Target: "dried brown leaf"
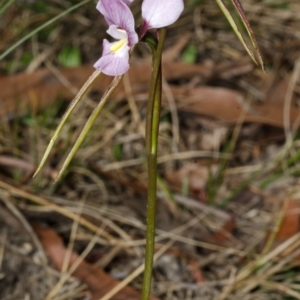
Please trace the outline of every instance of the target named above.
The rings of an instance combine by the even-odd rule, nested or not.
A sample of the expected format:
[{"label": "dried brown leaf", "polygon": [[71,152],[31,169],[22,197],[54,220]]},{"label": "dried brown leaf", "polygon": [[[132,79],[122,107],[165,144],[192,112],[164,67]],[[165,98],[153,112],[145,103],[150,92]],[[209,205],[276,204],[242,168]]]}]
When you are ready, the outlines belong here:
[{"label": "dried brown leaf", "polygon": [[[98,267],[83,260],[72,275],[81,280],[87,284],[93,300],[97,300],[104,296],[108,292],[116,286],[119,282],[114,279]],[[35,224],[34,229],[40,240],[54,268],[61,271],[67,251],[64,245],[62,239],[56,232],[49,228],[45,228],[37,224]],[[137,300],[141,298],[141,296],[139,292],[130,287],[126,287],[111,299],[116,300]],[[76,253],[72,252],[70,259],[70,266],[78,259],[78,255]],[[151,300],[158,300],[155,297],[151,297]]]}]

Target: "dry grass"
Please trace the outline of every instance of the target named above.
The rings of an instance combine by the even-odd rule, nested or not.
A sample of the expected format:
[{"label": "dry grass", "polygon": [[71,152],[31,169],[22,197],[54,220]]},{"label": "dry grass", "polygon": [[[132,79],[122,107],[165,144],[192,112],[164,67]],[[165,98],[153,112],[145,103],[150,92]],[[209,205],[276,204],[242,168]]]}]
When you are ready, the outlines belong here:
[{"label": "dry grass", "polygon": [[[164,90],[170,105],[162,111],[159,144],[160,203],[158,210],[157,253],[161,255],[156,261],[154,272],[153,294],[162,299],[300,299],[299,284],[299,232],[279,244],[276,238],[284,216],[285,209],[291,200],[298,200],[299,144],[297,137],[298,128],[273,128],[256,124],[239,124],[235,126],[181,111],[165,81]],[[3,120],[0,127],[1,203],[25,229],[25,241],[10,234],[8,215],[0,215],[0,291],[1,299],[16,299],[24,294],[24,285],[16,283],[14,294],[7,286],[14,267],[9,264],[10,257],[19,256],[34,266],[31,271],[45,277],[45,284],[37,280],[26,293],[33,299],[83,299],[87,288],[72,277],[72,270],[68,270],[66,261],[62,273],[52,270],[31,227],[34,222],[39,222],[56,230],[73,251],[81,253],[81,257],[101,266],[114,277],[140,290],[145,227],[145,191],[146,174],[144,136],[147,95],[133,93],[129,79],[125,77],[126,101],[109,103],[76,156],[62,182],[53,186],[52,181],[82,127],[101,95],[91,93],[73,116],[61,135],[44,171],[37,179],[31,179],[33,169],[41,157],[50,137],[66,106],[63,100],[42,112],[23,112],[21,117],[14,116],[10,121]],[[243,61],[247,61],[246,54],[213,1],[205,1],[196,7],[190,3],[181,19],[169,31],[167,47],[171,47],[183,34],[192,34],[188,43],[197,48],[197,62],[211,66],[217,74],[206,81],[195,77],[189,82],[175,82],[190,87],[201,85],[228,87],[242,92],[247,100],[257,103],[264,101],[266,92],[278,79],[290,79],[290,97],[284,94],[283,100],[299,103],[299,88],[300,4],[295,0],[284,2],[246,0],[243,4],[262,50],[267,70],[265,74],[258,69],[243,72]],[[61,48],[72,45],[80,50],[83,63],[93,63],[99,56],[105,25],[92,5],[86,5],[81,10],[74,12],[52,27],[29,40],[0,62],[0,69],[3,74],[14,74],[21,71],[30,72],[42,67],[48,67],[64,84],[69,85],[60,75],[58,58]],[[51,1],[46,11],[36,11],[26,5],[32,1],[24,1],[10,8],[0,21],[1,35],[0,52],[31,30],[65,9],[71,1]],[[195,162],[205,170],[208,166],[227,166],[220,183],[207,176],[202,196],[187,192],[185,178],[174,186],[167,178],[171,174]],[[206,198],[208,185],[215,190],[214,206],[200,203],[199,199]],[[133,59],[139,59],[149,54],[142,45]],[[222,232],[225,223],[234,220],[233,228]],[[224,210],[217,207],[226,198],[231,200]],[[229,157],[225,146],[232,141],[234,146]],[[242,193],[235,193],[237,187],[247,182]],[[27,254],[23,247],[26,242],[33,248]],[[29,64],[25,62],[27,55],[32,55]],[[102,300],[110,299],[110,295],[103,295]],[[199,272],[205,280],[199,280]],[[75,93],[74,87],[68,86]]]}]

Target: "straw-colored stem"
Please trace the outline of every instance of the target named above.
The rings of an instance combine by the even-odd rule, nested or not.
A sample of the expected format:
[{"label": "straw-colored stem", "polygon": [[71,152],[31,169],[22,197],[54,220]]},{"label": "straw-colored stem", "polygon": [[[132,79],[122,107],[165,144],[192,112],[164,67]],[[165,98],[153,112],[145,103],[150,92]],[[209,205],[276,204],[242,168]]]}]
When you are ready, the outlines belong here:
[{"label": "straw-colored stem", "polygon": [[55,181],[59,181],[63,174],[66,169],[77,152],[84,140],[101,111],[112,94],[118,86],[123,76],[116,76],[105,93],[97,106],[93,111],[81,132],[74,145],[68,155]]},{"label": "straw-colored stem", "polygon": [[93,73],[82,87],[74,99],[73,99],[55,131],[55,132],[46,150],[38,167],[33,176],[34,177],[38,174],[44,165],[53,147],[63,128],[69,118],[87,91],[98,77],[101,73],[102,72],[97,70],[93,72]]}]

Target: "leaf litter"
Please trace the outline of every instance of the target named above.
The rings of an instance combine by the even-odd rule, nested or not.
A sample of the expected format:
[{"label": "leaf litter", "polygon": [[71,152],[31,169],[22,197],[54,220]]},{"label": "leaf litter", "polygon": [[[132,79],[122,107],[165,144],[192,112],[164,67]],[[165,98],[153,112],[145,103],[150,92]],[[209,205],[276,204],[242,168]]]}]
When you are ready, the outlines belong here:
[{"label": "leaf litter", "polygon": [[[254,66],[214,2],[205,1],[198,5],[190,3],[183,16],[169,31],[163,66],[165,81],[159,152],[159,201],[156,251],[162,251],[154,267],[153,296],[159,299],[286,299],[300,299],[299,287],[299,145],[297,132],[299,121],[299,88],[297,62],[299,58],[299,1],[288,0],[284,7],[276,2],[247,0],[243,5],[265,61],[266,73]],[[150,66],[146,48],[139,46],[128,76],[112,98],[69,168],[63,181],[53,185],[53,180],[86,119],[109,84],[109,77],[101,77],[94,85],[63,131],[41,175],[35,179],[31,177],[62,114],[76,92],[93,71],[91,65],[99,55],[100,43],[106,30],[91,6],[87,5],[73,12],[48,32],[25,43],[0,63],[1,132],[0,137],[1,152],[0,273],[0,299],[9,299],[64,299],[119,299],[104,282],[119,286],[117,280],[131,286],[122,291],[132,293],[130,299],[138,299],[142,280],[140,275],[131,275],[142,265],[145,227],[146,173],[144,139],[144,122]],[[29,1],[27,6],[11,5],[0,22],[1,29],[5,28],[0,48],[2,52],[20,37],[21,32],[11,30],[11,23],[27,32],[46,21],[49,15],[61,13],[66,2],[48,4],[51,9],[38,11],[34,1]],[[65,46],[80,50],[83,66],[70,69],[60,67],[59,54]],[[197,49],[195,63],[184,62],[182,52],[191,45]],[[75,260],[84,254],[84,260],[66,277]],[[91,19],[98,21],[91,26]],[[31,20],[28,15],[37,16]],[[49,259],[46,263],[43,254]]]}]

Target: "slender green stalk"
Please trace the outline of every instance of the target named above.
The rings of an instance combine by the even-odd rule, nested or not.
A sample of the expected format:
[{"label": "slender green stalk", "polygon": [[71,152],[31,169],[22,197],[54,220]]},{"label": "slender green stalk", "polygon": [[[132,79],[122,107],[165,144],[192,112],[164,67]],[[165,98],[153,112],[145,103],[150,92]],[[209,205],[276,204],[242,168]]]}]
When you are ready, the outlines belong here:
[{"label": "slender green stalk", "polygon": [[162,28],[159,32],[159,40],[157,50],[153,52],[153,70],[151,80],[149,97],[147,110],[146,137],[146,146],[148,162],[148,186],[147,209],[147,221],[146,244],[145,266],[142,295],[142,300],[148,300],[150,296],[154,251],[155,240],[156,208],[157,171],[157,154],[158,136],[161,101],[162,84],[161,61],[163,46],[166,34],[166,28]]},{"label": "slender green stalk", "polygon": [[74,10],[75,10],[82,6],[91,1],[92,0],[85,0],[67,9],[61,13],[54,17],[35,29],[25,36],[18,41],[9,48],[3,53],[0,56],[0,60],[1,60],[7,56],[8,54],[14,50],[24,42],[36,34],[40,31],[53,23],[59,19],[63,17]]},{"label": "slender green stalk", "polygon": [[15,0],[10,0],[8,1],[7,2],[7,3],[3,5],[0,9],[0,15],[4,13],[13,3]]}]

